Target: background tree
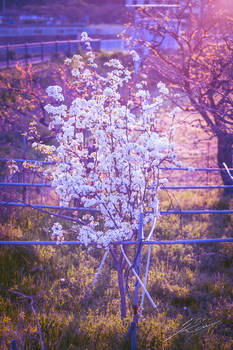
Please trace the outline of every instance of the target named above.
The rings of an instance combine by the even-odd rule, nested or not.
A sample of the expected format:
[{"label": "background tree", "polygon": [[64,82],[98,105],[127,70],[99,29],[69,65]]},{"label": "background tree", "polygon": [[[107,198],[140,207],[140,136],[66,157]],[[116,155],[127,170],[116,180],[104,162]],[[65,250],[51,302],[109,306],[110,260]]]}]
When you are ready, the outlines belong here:
[{"label": "background tree", "polygon": [[42,70],[39,70],[38,67],[29,65],[24,67],[19,65],[17,65],[15,69],[7,70],[3,70],[0,75],[0,106],[1,112],[0,116],[1,138],[3,140],[8,137],[8,136],[11,131],[13,134],[17,133],[21,135],[28,130],[29,124],[33,122],[39,123],[46,126],[46,114],[43,107],[45,95],[42,82]]},{"label": "background tree", "polygon": [[[151,50],[145,62],[150,71],[150,77],[155,79],[162,80],[171,86],[175,95],[174,102],[185,110],[192,108],[199,113],[199,125],[210,134],[217,138],[218,144],[217,156],[218,166],[222,169],[224,161],[229,168],[233,167],[232,159],[233,129],[233,57],[232,32],[233,20],[230,16],[230,11],[225,2],[202,1],[201,3],[194,0],[185,0],[178,3],[173,1],[169,2],[170,7],[145,7],[138,10],[136,16],[138,26],[140,31],[144,30],[146,40],[141,38],[141,42]],[[229,185],[233,182],[224,170],[221,174],[224,185]],[[226,189],[224,193],[230,193],[230,189]]]},{"label": "background tree", "polygon": [[[49,120],[44,108],[45,101],[47,98],[45,91],[45,87],[49,84],[53,84],[54,80],[58,81],[63,87],[69,84],[69,80],[65,78],[67,73],[63,65],[53,61],[40,66],[33,65],[23,66],[17,65],[15,68],[4,70],[0,73],[0,144],[1,148],[0,157],[29,159],[38,158],[40,154],[35,155],[35,151],[31,147],[31,135],[38,142],[42,141],[49,144],[54,140],[55,136],[54,132],[48,129]],[[14,162],[2,162],[0,169],[0,175],[2,179],[8,179],[17,174],[15,181],[26,182],[33,177],[32,167],[27,168]],[[17,191],[12,190],[4,191],[3,199],[6,200],[13,196],[17,196]],[[26,198],[26,186],[23,189],[23,202]],[[53,66],[53,71],[48,76],[48,71],[52,70]]]},{"label": "background tree", "polygon": [[[47,95],[45,89],[49,84],[53,84],[55,81],[65,88],[69,86],[69,79],[67,79],[67,71],[62,63],[51,61],[45,65],[37,66],[28,65],[24,66],[16,65],[16,67],[8,70],[3,70],[0,74],[0,130],[1,142],[3,149],[9,144],[11,148],[9,153],[14,157],[16,149],[17,153],[17,157],[23,157],[19,153],[19,148],[23,153],[23,148],[22,135],[28,136],[28,130],[34,131],[36,125],[39,130],[37,141],[43,140],[45,142],[54,138],[54,134],[48,130],[49,119],[44,109],[45,102],[47,99]],[[36,134],[34,132],[33,136],[35,141]],[[74,96],[71,93],[70,100]],[[51,73],[48,75],[48,70]],[[75,89],[72,90],[74,94]]]}]

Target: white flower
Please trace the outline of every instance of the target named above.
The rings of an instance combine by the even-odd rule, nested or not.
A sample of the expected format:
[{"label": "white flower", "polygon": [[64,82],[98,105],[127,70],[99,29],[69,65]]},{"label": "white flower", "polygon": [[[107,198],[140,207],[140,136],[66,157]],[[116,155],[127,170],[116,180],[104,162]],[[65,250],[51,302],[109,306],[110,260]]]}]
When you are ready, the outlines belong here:
[{"label": "white flower", "polygon": [[54,223],[54,225],[52,227],[52,238],[56,239],[58,243],[64,241],[64,238],[62,226],[60,223]]},{"label": "white flower", "polygon": [[169,91],[166,87],[164,83],[160,82],[157,84],[157,86],[160,92],[165,94],[168,95],[169,93]]},{"label": "white flower", "polygon": [[114,91],[110,88],[105,88],[103,92],[103,95],[108,96],[113,96],[114,95]]},{"label": "white flower", "polygon": [[140,97],[145,98],[148,96],[148,92],[144,90],[140,89],[142,90],[137,91],[136,96],[136,97]]},{"label": "white flower", "polygon": [[91,71],[89,69],[85,69],[83,73],[83,78],[85,79],[91,76]]},{"label": "white flower", "polygon": [[62,116],[66,116],[66,114],[67,106],[63,105],[57,106],[58,107],[54,106],[50,105],[52,104],[48,104],[43,108],[49,113],[55,115]]},{"label": "white flower", "polygon": [[62,88],[59,86],[49,86],[46,90],[47,94],[52,97],[58,101],[63,101],[64,99],[64,97],[62,93],[60,92],[62,92]]},{"label": "white flower", "polygon": [[72,75],[76,77],[79,77],[80,76],[80,72],[78,68],[73,68],[71,72]]},{"label": "white flower", "polygon": [[140,58],[138,54],[135,50],[131,50],[133,51],[130,51],[130,55],[131,54],[134,61],[138,61]]},{"label": "white flower", "polygon": [[81,35],[81,41],[87,41],[91,39],[89,38],[87,32],[82,32]]},{"label": "white flower", "polygon": [[104,65],[108,66],[109,67],[113,67],[119,69],[124,69],[123,65],[121,63],[118,59],[110,59],[109,61],[104,63]]},{"label": "white flower", "polygon": [[68,65],[72,63],[72,60],[70,58],[66,58],[64,61],[64,64]]}]

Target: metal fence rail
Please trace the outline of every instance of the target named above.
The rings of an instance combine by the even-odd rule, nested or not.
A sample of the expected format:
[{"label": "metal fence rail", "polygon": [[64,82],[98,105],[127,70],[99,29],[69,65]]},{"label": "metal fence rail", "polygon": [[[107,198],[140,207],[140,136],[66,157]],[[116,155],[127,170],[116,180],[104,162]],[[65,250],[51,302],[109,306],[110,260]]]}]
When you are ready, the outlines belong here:
[{"label": "metal fence rail", "polygon": [[[226,169],[224,168],[204,168],[178,167],[159,167],[160,170],[175,171],[186,171],[190,172],[197,171],[212,171],[217,172],[222,171],[226,171]],[[48,164],[49,165],[56,164],[56,162],[52,162],[41,160],[26,159],[10,158],[0,158],[0,161],[7,162],[14,161],[12,162],[27,163],[44,164],[44,165]],[[230,171],[233,171],[233,168],[229,168]]]},{"label": "metal fence rail", "polygon": [[[58,56],[56,55],[63,54],[69,57],[76,53],[80,52],[80,50],[85,52],[86,50],[85,44],[80,40],[66,40],[60,41],[52,41],[32,43],[16,44],[4,45],[0,45],[0,68],[8,68],[11,66],[15,66],[19,60],[21,64],[36,63],[42,62],[50,59],[53,55]],[[90,40],[93,51],[101,51],[99,50],[107,51],[125,51],[125,46],[123,40],[119,39],[108,39],[104,40],[96,39],[92,39]]]},{"label": "metal fence rail", "polygon": [[[79,211],[84,211],[99,212],[99,210],[98,209],[90,208],[77,207],[73,206],[69,206],[65,207],[66,206],[53,205],[31,204],[15,202],[0,201],[0,206],[25,207],[35,209],[56,209],[60,210]],[[232,214],[233,210],[213,210],[209,209],[211,210],[168,210],[164,211],[164,210],[159,211],[160,215],[184,214]],[[146,211],[145,214],[153,214],[153,211]]]},{"label": "metal fence rail", "polygon": [[[223,243],[227,243],[232,242],[233,244],[233,238],[220,238],[216,239],[212,238],[214,239],[203,239],[181,240],[160,240],[148,241],[144,240],[130,241],[117,241],[112,244],[121,245],[140,245],[138,244],[147,245],[160,245],[193,244],[206,244]],[[77,245],[83,245],[83,243],[79,241],[65,241],[57,243],[56,241],[0,241],[0,245],[7,245],[19,246],[24,245],[49,246],[66,245],[64,246]],[[89,243],[92,245],[97,245],[97,243]]]},{"label": "metal fence rail", "polygon": [[[207,186],[163,186],[159,189],[164,190],[191,189],[218,189],[233,188],[233,185],[217,185],[209,186],[205,185]],[[0,182],[0,186],[13,187],[23,187],[21,186],[28,187],[46,187],[51,188],[52,186],[51,184],[35,183],[26,183],[8,182]],[[148,187],[148,189],[152,189],[154,188]]]},{"label": "metal fence rail", "polygon": [[[73,211],[77,210],[82,211],[89,210],[87,209],[74,206],[70,206],[48,205],[43,203],[44,198],[46,194],[43,192],[43,188],[47,189],[49,190],[53,188],[51,184],[38,182],[26,182],[24,178],[24,181],[14,181],[16,182],[4,181],[0,182],[0,187],[5,188],[22,188],[22,190],[23,200],[19,201],[15,201],[13,198],[10,200],[4,200],[0,201],[0,206],[13,207],[29,207],[33,209],[53,209]],[[233,184],[231,185],[203,185],[181,186],[172,186],[161,185],[160,189],[163,191],[174,190],[198,190],[231,189],[233,188]],[[233,210],[186,210],[177,209],[173,210],[161,210],[159,215],[168,215],[177,214],[181,215],[196,214],[232,214]],[[174,171],[199,172],[205,171],[226,172],[226,168],[192,168],[188,167],[182,168],[162,167],[158,169],[165,171]],[[40,160],[30,160],[11,158],[0,158],[0,162],[4,162],[29,163],[41,165],[43,166],[56,164],[55,162],[51,162]],[[33,203],[33,200],[31,198],[31,192],[28,192],[29,198],[28,202],[26,199],[26,189],[40,189],[40,203]],[[98,212],[98,209],[91,209],[92,212]],[[149,187],[147,188],[153,190],[153,187]]]}]

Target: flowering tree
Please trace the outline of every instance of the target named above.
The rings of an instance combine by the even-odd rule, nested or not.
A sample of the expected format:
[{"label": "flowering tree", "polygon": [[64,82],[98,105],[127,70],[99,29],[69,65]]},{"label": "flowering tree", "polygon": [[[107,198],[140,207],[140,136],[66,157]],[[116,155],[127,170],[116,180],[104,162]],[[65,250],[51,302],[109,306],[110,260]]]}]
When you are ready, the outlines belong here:
[{"label": "flowering tree", "polygon": [[[105,63],[105,73],[101,74],[90,46],[89,37],[83,32],[82,39],[86,44],[87,51],[85,61],[80,55],[74,55],[72,59],[66,59],[65,63],[70,66],[73,79],[73,85],[76,90],[77,95],[68,106],[62,103],[69,97],[69,91],[64,91],[58,86],[51,86],[47,88],[47,94],[57,102],[45,106],[46,111],[52,116],[49,128],[56,130],[56,145],[50,146],[40,143],[33,143],[33,147],[40,150],[47,155],[48,160],[57,161],[53,167],[47,170],[52,178],[52,184],[60,199],[60,206],[68,206],[73,199],[82,207],[97,210],[96,215],[86,214],[79,217],[79,224],[75,229],[78,239],[86,246],[93,242],[102,247],[109,247],[118,273],[118,279],[121,297],[121,309],[122,317],[126,317],[126,307],[124,283],[124,265],[122,253],[113,242],[131,239],[137,235],[140,212],[144,212],[144,223],[149,225],[155,217],[159,215],[157,194],[161,181],[158,169],[162,162],[175,160],[174,146],[165,135],[160,136],[151,126],[157,118],[155,112],[163,102],[161,96],[152,99],[148,90],[145,75],[141,81],[135,82],[131,72],[116,59],[111,59]],[[62,238],[62,226],[57,223],[53,226],[53,234]],[[162,94],[170,93],[161,82],[157,87]],[[132,98],[132,88],[133,84],[135,89],[136,107]],[[136,52],[132,52],[133,60],[138,58]]]}]

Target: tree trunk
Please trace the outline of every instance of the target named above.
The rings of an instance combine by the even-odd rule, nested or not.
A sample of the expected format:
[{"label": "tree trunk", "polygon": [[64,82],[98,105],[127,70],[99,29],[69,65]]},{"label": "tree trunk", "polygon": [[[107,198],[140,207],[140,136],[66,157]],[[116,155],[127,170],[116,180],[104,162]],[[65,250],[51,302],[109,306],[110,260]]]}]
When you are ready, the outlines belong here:
[{"label": "tree trunk", "polygon": [[[233,168],[233,161],[232,157],[233,153],[232,150],[233,140],[233,136],[228,134],[220,134],[216,137],[218,137],[218,151],[217,156],[218,164],[219,168],[224,168],[223,163],[224,162],[228,167],[229,168]],[[233,181],[227,173],[225,169],[221,173],[222,180],[224,185],[233,185]],[[233,194],[233,188],[228,188],[224,189],[224,195],[226,195]],[[232,176],[233,175],[233,171],[231,171]]]},{"label": "tree trunk", "polygon": [[110,252],[112,256],[114,264],[115,269],[117,270],[118,278],[118,284],[120,293],[120,297],[121,307],[120,305],[121,311],[121,318],[122,320],[126,318],[127,311],[126,302],[126,296],[124,280],[124,270],[123,255],[121,252],[119,256],[119,254],[117,251],[117,247],[116,245],[112,247],[114,248],[110,248]]},{"label": "tree trunk", "polygon": [[119,261],[117,269],[118,277],[118,282],[120,294],[121,308],[121,315],[122,321],[125,317],[126,319],[126,314],[127,310],[126,305],[126,297],[124,281],[124,272],[122,266],[122,265]]}]

